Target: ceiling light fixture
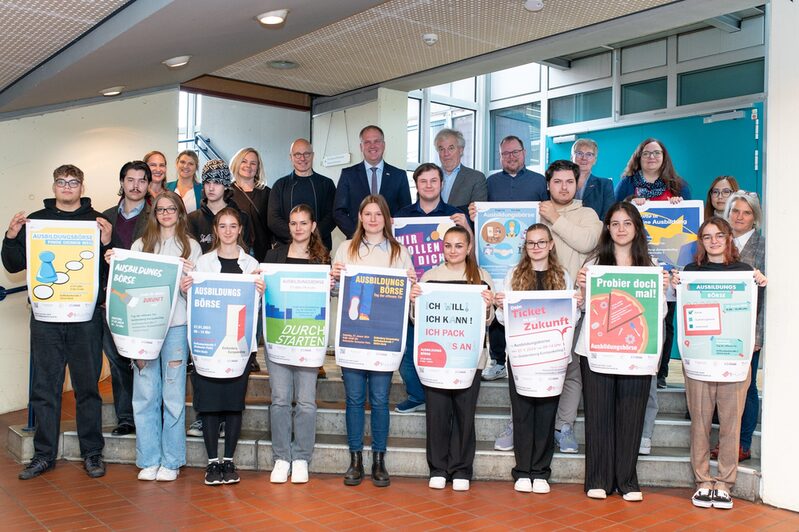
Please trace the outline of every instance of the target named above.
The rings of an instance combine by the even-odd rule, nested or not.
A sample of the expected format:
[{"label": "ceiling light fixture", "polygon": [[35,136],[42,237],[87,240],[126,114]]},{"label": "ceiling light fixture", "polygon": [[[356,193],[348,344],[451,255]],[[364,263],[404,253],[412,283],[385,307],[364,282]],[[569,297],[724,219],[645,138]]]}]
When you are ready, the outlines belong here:
[{"label": "ceiling light fixture", "polygon": [[282,9],[278,10],[275,10],[263,13],[257,16],[256,18],[261,24],[266,25],[277,25],[282,24],[286,20],[289,10],[287,9]]},{"label": "ceiling light fixture", "polygon": [[288,60],[275,60],[267,62],[267,65],[271,68],[283,70],[293,69],[299,66],[296,62]]},{"label": "ceiling light fixture", "polygon": [[100,94],[107,97],[118,96],[126,86],[115,86],[113,87],[107,88],[99,91]]},{"label": "ceiling light fixture", "polygon": [[526,0],[524,3],[524,8],[528,11],[533,12],[537,12],[542,10],[544,6],[543,0]]},{"label": "ceiling light fixture", "polygon": [[433,33],[427,33],[422,35],[422,39],[425,44],[429,46],[433,46],[434,45],[438,42],[439,38],[437,34]]},{"label": "ceiling light fixture", "polygon": [[179,68],[188,64],[192,56],[190,55],[181,55],[183,56],[178,56],[167,59],[161,62],[166,66],[171,69],[175,69]]}]

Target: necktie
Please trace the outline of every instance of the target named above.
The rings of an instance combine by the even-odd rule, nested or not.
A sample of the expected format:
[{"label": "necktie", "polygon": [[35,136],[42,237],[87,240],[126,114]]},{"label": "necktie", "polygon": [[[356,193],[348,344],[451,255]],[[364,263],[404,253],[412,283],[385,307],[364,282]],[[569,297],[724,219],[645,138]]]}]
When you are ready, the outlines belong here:
[{"label": "necktie", "polygon": [[370,168],[371,172],[371,195],[375,195],[379,194],[377,176],[377,169],[376,167],[372,167]]}]

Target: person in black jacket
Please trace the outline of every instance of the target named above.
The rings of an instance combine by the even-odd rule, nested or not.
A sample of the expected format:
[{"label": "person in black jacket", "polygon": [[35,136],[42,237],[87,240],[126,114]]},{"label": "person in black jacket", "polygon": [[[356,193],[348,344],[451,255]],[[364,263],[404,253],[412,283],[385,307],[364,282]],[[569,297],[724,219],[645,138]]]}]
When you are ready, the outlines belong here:
[{"label": "person in black jacket", "polygon": [[[101,425],[102,400],[98,390],[98,381],[102,367],[102,311],[96,304],[92,318],[85,322],[43,322],[31,316],[30,327],[32,365],[30,402],[36,417],[33,459],[19,475],[20,480],[27,480],[38,476],[55,467],[60,429],[61,403],[66,364],[68,365],[76,399],[76,419],[81,456],[84,460],[84,468],[90,477],[96,478],[105,475],[105,466],[102,457],[104,442]],[[100,230],[101,255],[109,245],[112,237],[111,224],[97,211],[92,208],[90,199],[82,197],[84,176],[80,169],[72,165],[62,165],[55,169],[53,186],[54,198],[44,200],[44,208],[29,215],[19,211],[12,217],[2,245],[2,262],[8,273],[16,273],[27,269],[25,224],[30,219],[76,221],[96,221]],[[100,269],[100,284],[104,287],[107,268],[100,257],[93,257],[96,267]]]},{"label": "person in black jacket", "polygon": [[290,145],[290,154],[293,170],[290,174],[279,179],[271,190],[268,207],[268,226],[278,243],[289,244],[292,240],[289,231],[289,215],[292,209],[298,205],[303,204],[310,206],[313,211],[314,217],[318,221],[317,226],[322,242],[327,249],[331,249],[332,240],[331,235],[336,226],[333,216],[333,207],[336,189],[333,180],[314,171],[313,166],[314,153],[312,146],[306,139],[298,138]]}]

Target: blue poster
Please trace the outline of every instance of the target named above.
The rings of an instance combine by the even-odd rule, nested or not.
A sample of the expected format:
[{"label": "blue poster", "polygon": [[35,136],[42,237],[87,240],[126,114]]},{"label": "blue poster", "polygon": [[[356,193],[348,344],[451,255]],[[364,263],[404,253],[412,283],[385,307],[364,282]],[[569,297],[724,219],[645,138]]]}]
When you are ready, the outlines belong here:
[{"label": "blue poster", "polygon": [[235,378],[243,374],[254,346],[257,323],[258,295],[255,283],[257,276],[253,275],[191,272],[193,283],[187,295],[188,313],[188,340],[195,369],[201,376],[219,378]]},{"label": "blue poster", "polygon": [[395,237],[409,252],[412,258],[417,277],[419,280],[425,272],[444,261],[443,248],[443,237],[447,230],[456,224],[448,217],[414,217],[410,218],[393,218],[393,232]]},{"label": "blue poster", "polygon": [[398,269],[348,265],[341,275],[338,306],[338,317],[335,346],[337,363],[343,367],[380,371],[393,371],[398,369],[405,347],[410,283],[405,271]]},{"label": "blue poster", "polygon": [[668,201],[648,201],[638,208],[645,227],[650,254],[664,269],[669,270],[675,267],[679,269],[692,262],[696,250],[698,230],[703,221],[704,209],[704,203],[700,200],[687,200],[671,205]]},{"label": "blue poster", "polygon": [[423,385],[446,389],[462,389],[471,387],[484,344],[486,325],[486,306],[481,294],[486,287],[482,285],[472,285],[437,283],[420,283],[423,293],[415,300],[414,363],[419,377]]},{"label": "blue poster", "polygon": [[508,271],[518,263],[524,251],[524,241],[526,230],[529,226],[538,222],[538,202],[476,202],[477,213],[475,220],[476,252],[478,264],[488,272],[494,281],[496,291],[502,291],[505,277]]}]

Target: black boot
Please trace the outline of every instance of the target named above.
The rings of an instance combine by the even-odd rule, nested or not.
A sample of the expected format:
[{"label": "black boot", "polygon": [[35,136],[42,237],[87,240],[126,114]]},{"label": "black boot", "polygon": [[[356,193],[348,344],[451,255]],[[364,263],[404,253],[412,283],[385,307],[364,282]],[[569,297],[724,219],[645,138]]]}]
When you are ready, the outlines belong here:
[{"label": "black boot", "polygon": [[351,462],[344,476],[344,484],[348,486],[356,486],[361,483],[364,475],[363,460],[361,451],[351,452]]},{"label": "black boot", "polygon": [[385,466],[384,458],[385,454],[384,452],[373,452],[372,477],[373,484],[378,487],[386,487],[390,485],[390,478]]}]

